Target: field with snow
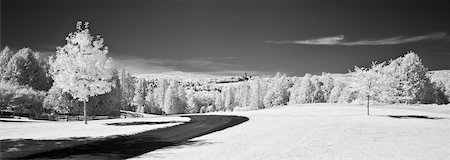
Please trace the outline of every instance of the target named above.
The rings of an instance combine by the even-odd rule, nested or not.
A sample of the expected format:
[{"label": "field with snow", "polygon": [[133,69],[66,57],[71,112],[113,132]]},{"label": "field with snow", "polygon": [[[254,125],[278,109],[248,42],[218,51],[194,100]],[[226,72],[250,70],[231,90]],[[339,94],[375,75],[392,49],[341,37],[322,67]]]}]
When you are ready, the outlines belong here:
[{"label": "field with snow", "polygon": [[293,105],[255,111],[239,112],[218,112],[210,114],[229,115],[237,115],[249,117],[249,121],[221,131],[192,139],[187,144],[156,150],[134,158],[135,159],[248,159],[359,159],[414,159],[421,160],[425,159],[442,160],[450,158],[450,106],[425,105],[417,106],[398,105],[384,106],[372,106],[371,111],[371,116],[367,116],[365,106],[359,105],[329,104],[306,104],[304,105]]}]

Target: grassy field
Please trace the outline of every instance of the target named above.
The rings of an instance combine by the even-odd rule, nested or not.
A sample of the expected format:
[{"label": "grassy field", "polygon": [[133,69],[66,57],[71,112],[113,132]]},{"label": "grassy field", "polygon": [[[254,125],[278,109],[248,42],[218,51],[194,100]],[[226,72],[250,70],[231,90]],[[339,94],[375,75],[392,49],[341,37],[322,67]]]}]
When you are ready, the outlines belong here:
[{"label": "grassy field", "polygon": [[359,105],[319,104],[308,104],[304,105],[293,105],[255,111],[215,113],[212,114],[228,114],[248,117],[249,121],[231,128],[193,139],[185,145],[171,147],[157,150],[134,158],[137,159],[146,159],[150,158],[161,159],[359,159],[414,159],[421,160],[425,159],[442,160],[450,158],[450,106],[424,105],[402,105],[372,106],[371,111],[371,116],[367,116],[365,106]]}]

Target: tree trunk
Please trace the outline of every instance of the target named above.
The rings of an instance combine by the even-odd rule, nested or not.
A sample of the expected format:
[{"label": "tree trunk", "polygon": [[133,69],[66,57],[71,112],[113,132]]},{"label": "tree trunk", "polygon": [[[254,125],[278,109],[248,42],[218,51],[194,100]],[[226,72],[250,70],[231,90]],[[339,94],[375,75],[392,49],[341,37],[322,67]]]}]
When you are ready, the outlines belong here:
[{"label": "tree trunk", "polygon": [[87,116],[86,105],[86,101],[82,101],[84,102],[84,121],[86,125],[87,123]]},{"label": "tree trunk", "polygon": [[367,114],[369,117],[369,106],[370,96],[367,96]]}]

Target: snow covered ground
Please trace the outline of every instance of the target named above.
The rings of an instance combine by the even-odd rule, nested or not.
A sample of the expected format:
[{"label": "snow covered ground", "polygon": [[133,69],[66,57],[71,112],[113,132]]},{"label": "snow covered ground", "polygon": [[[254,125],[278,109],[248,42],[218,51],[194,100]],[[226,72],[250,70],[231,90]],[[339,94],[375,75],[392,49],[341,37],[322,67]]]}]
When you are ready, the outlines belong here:
[{"label": "snow covered ground", "polygon": [[450,106],[404,106],[400,105],[386,106],[375,106],[371,108],[371,116],[366,116],[366,106],[356,105],[322,104],[308,104],[306,105],[294,105],[255,111],[238,112],[212,113],[217,114],[240,115],[248,117],[250,120],[239,125],[217,132],[193,139],[184,145],[160,149],[134,158],[135,159],[251,159],[360,159],[413,159],[422,160],[426,159],[441,160],[450,158]]},{"label": "snow covered ground", "polygon": [[[114,119],[90,121],[89,120],[86,126],[83,121],[59,122],[13,119],[0,119],[3,120],[26,121],[27,122],[0,122],[0,140],[7,139],[37,139],[41,140],[56,139],[61,139],[79,137],[99,138],[108,136],[119,135],[129,135],[150,130],[178,125],[188,121],[191,119],[187,117],[167,116],[168,117],[157,116],[152,116],[154,117],[138,118]],[[149,125],[131,125],[125,126],[105,125],[109,123],[120,123],[122,122],[176,122],[174,123],[169,123]]]}]

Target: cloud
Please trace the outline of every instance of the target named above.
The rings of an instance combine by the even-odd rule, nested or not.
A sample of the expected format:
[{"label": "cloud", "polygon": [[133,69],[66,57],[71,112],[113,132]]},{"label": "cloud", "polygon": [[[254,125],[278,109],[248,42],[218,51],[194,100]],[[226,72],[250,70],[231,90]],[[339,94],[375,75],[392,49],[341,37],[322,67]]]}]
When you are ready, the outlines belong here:
[{"label": "cloud", "polygon": [[195,58],[193,59],[204,60],[227,60],[236,59],[239,57],[205,57],[203,58]]},{"label": "cloud", "polygon": [[330,37],[326,37],[314,39],[297,41],[267,41],[268,43],[283,44],[299,44],[316,45],[338,45],[344,38],[343,34],[338,36]]},{"label": "cloud", "polygon": [[344,40],[344,35],[340,35],[331,37],[326,37],[306,40],[294,41],[267,41],[267,43],[282,44],[293,44],[316,45],[337,45],[350,46],[373,45],[395,45],[409,43],[424,41],[431,40],[448,39],[447,37],[447,33],[445,32],[434,32],[436,33],[432,33],[425,35],[412,37],[400,36],[382,39],[374,40],[366,40],[352,41],[348,42]]},{"label": "cloud", "polygon": [[152,58],[147,59],[138,57],[115,57],[114,60],[116,67],[119,68],[125,67],[129,72],[136,74],[153,74],[175,72],[180,72],[200,74],[223,75],[243,75],[245,72],[250,73],[256,73],[256,71],[249,71],[243,70],[244,66],[235,64],[220,62],[216,62],[222,60],[235,59],[238,57],[230,57],[208,58],[181,59],[174,59]]}]

